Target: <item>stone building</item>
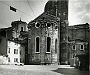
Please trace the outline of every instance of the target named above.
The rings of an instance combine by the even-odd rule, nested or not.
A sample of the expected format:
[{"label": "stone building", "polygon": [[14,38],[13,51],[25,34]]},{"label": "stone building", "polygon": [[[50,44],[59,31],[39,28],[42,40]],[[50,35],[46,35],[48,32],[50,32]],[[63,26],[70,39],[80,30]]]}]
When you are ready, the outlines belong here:
[{"label": "stone building", "polygon": [[26,22],[21,21],[21,18],[20,21],[13,21],[11,24],[11,25],[13,29],[13,36],[12,34],[13,38],[15,38],[19,39],[20,38],[21,40],[20,33],[23,32],[28,31],[27,24]]},{"label": "stone building", "polygon": [[60,19],[62,23],[64,20],[68,20],[68,0],[49,0],[46,4],[44,10],[44,11],[49,13],[50,14],[58,17],[62,19]]},{"label": "stone building", "polygon": [[8,40],[7,43],[7,50],[8,60],[8,64],[12,64],[23,63],[25,62],[25,47],[19,43],[13,40]]},{"label": "stone building", "polygon": [[27,53],[27,23],[20,20],[21,21],[16,21],[12,22],[11,26],[12,24],[12,27],[4,28],[0,29],[0,55],[5,56],[6,56],[6,57],[8,61],[7,63],[9,64],[13,64],[22,62],[25,63],[25,56],[27,58],[25,54]]},{"label": "stone building", "polygon": [[60,49],[59,47],[60,51],[60,61],[59,59],[61,65],[62,64],[69,64],[67,63],[69,58],[68,57],[68,42],[67,44],[68,38],[68,0],[50,0],[46,3],[44,11],[49,13],[50,14],[60,18],[60,34],[59,32],[60,36]]},{"label": "stone building", "polygon": [[[88,59],[89,61],[88,57],[89,59],[89,24],[87,23],[85,24],[81,24],[72,26],[68,26],[68,39],[69,43],[68,41],[69,45],[68,43],[69,47],[69,59],[72,60],[72,59],[75,60],[76,55],[78,58],[79,56],[80,61],[84,60],[83,61],[83,62],[86,61],[85,63],[88,64]],[[76,65],[75,62],[74,60],[74,66]],[[86,56],[87,56],[87,57],[86,58]],[[82,58],[81,59],[81,57],[82,57]],[[84,65],[84,64],[83,63],[83,65]]]},{"label": "stone building", "polygon": [[24,46],[25,48],[25,54],[24,54],[25,56],[25,60],[24,64],[28,64],[28,30],[27,26],[28,26],[26,22],[22,21],[21,22],[21,17],[19,21],[13,21],[11,24],[13,29],[12,34],[12,39],[20,43],[20,45]]},{"label": "stone building", "polygon": [[[25,47],[15,40],[12,39],[12,34],[13,28],[11,27],[7,28],[4,28],[0,29],[0,54],[2,57],[2,59],[0,60],[4,61],[0,64],[14,64],[22,62],[24,63],[25,58],[24,57],[25,52],[24,54],[25,51],[24,47],[25,49]],[[6,61],[5,59],[6,57]],[[20,54],[21,53],[23,54]],[[4,58],[4,59],[3,60],[3,58]]]},{"label": "stone building", "polygon": [[[59,20],[60,24],[57,24],[57,26],[60,28],[58,29],[59,31],[58,31],[58,35],[59,35],[58,38],[56,36],[57,40],[60,40],[58,41],[59,43],[58,49],[59,49],[59,55],[57,56],[58,57],[58,61],[61,64],[65,63],[65,62],[68,62],[68,59],[70,59],[68,58],[68,43],[67,42],[68,41],[67,31],[69,30],[67,28],[68,28],[68,0],[50,0],[46,4],[44,9],[44,13],[38,17],[42,17],[44,15],[43,19],[40,19],[40,21],[42,21],[43,22],[43,24],[46,24],[46,23],[44,23],[44,18],[46,13],[48,16],[47,15],[45,19],[47,19],[48,21],[47,22],[50,20],[50,21],[53,20],[53,16],[57,18],[60,18],[60,20]],[[35,52],[35,49],[32,47],[35,46],[35,44],[34,45],[32,44],[33,46],[31,46],[31,48],[33,48],[33,49],[30,50],[30,42],[28,46],[29,46],[28,50],[32,52],[34,51]],[[33,60],[34,61],[35,60],[36,63],[36,58],[35,58],[34,54],[30,54],[31,55],[30,58],[31,58],[31,62]],[[33,29],[33,31],[37,31],[39,33],[39,31],[43,31],[40,28],[38,28],[39,30],[38,31]],[[51,58],[50,58],[50,56],[49,57],[50,59],[48,59],[49,61],[49,63],[53,60],[51,59],[52,58],[52,55],[51,55]],[[38,54],[37,55],[39,55],[39,58],[38,58],[38,56],[36,56],[38,61],[40,62],[40,60],[39,59],[40,58],[40,55]],[[42,63],[44,61],[45,62],[47,60],[45,59],[45,61],[44,61],[44,59],[43,59],[43,61],[41,60]],[[29,23],[29,29],[30,29],[30,25],[32,22]],[[33,34],[34,38],[36,37],[36,33],[34,32],[35,33],[35,36]],[[30,38],[30,36],[32,33],[29,33],[29,38]],[[40,45],[40,48],[43,47],[43,44],[42,45]],[[43,58],[47,58],[47,57],[45,57],[46,55],[43,56]],[[51,32],[55,29],[53,27]],[[34,21],[37,20],[38,18],[35,19]],[[50,37],[52,42],[52,38]],[[47,41],[47,39],[43,39]],[[46,47],[45,47],[45,51],[46,51]],[[52,16],[52,17],[49,17],[49,16]],[[43,25],[40,23],[40,25]],[[44,33],[41,34],[44,35]],[[49,18],[47,18],[47,17],[49,17]],[[47,28],[47,26],[45,28]],[[46,29],[45,31],[47,31]],[[54,37],[54,35],[52,35]],[[55,45],[57,45],[56,43]],[[32,55],[34,56],[32,57]],[[55,55],[53,55],[55,57]],[[33,26],[34,26],[35,24]],[[39,36],[39,37],[41,37]],[[34,43],[36,43],[34,42]],[[42,51],[44,51],[42,50]],[[49,20],[48,19],[49,19]],[[54,20],[55,20],[55,19]],[[52,23],[52,22],[51,22]],[[48,25],[48,24],[47,25]],[[32,26],[31,26],[32,27]],[[50,29],[50,28],[49,28]],[[44,30],[43,30],[44,31]],[[29,31],[30,32],[30,31]],[[49,35],[49,34],[48,34]],[[52,49],[51,49],[52,50]],[[58,53],[58,52],[57,52]],[[52,53],[51,53],[52,54]],[[36,55],[36,54],[35,54]],[[33,59],[32,59],[33,58]]]},{"label": "stone building", "polygon": [[60,19],[56,17],[45,12],[43,13],[35,19],[33,21],[29,22],[28,27],[28,31],[29,29],[28,34],[28,48],[29,60],[29,64],[48,64],[59,63],[59,39],[60,41],[59,36],[61,36],[57,33],[59,33],[60,26],[59,28],[60,24]]},{"label": "stone building", "polygon": [[4,28],[0,29],[0,54],[2,55],[6,55],[7,53],[7,43],[8,39],[11,39],[12,37],[12,27],[8,27],[10,28]]}]

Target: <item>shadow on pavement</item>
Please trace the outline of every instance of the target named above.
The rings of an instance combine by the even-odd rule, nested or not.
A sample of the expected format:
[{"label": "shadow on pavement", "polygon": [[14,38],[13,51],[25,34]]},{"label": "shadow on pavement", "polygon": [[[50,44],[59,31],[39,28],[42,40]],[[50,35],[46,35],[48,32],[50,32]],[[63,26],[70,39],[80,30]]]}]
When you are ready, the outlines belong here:
[{"label": "shadow on pavement", "polygon": [[64,75],[89,75],[89,71],[81,71],[77,69],[73,68],[59,68],[55,70],[52,70],[52,71],[63,74]]}]

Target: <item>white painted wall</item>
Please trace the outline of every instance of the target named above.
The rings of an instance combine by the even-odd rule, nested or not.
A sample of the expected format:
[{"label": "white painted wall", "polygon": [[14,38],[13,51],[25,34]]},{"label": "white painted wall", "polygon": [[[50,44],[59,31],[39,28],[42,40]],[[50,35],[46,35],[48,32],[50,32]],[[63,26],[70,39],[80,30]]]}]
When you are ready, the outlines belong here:
[{"label": "white painted wall", "polygon": [[[18,62],[19,63],[24,63],[25,59],[25,47],[17,43],[10,41],[8,41],[7,44],[7,54],[10,59],[10,63],[9,61],[8,64],[13,64],[17,63],[17,62],[14,62],[14,58],[18,58]],[[14,54],[14,49],[18,49],[18,54]],[[20,59],[24,60],[22,61],[24,62],[20,62]],[[9,47],[10,49],[10,54],[9,51]],[[20,52],[21,50],[21,54],[20,56]]]},{"label": "white painted wall", "polygon": [[[14,43],[16,42],[8,41],[7,46],[8,44],[7,49],[7,53],[9,58],[10,56],[10,62],[7,63],[11,64],[15,64],[14,59],[14,58],[18,58],[18,62],[20,62],[20,44]],[[14,49],[18,49],[18,54],[14,54]],[[10,47],[10,53],[8,52],[9,50]]]}]

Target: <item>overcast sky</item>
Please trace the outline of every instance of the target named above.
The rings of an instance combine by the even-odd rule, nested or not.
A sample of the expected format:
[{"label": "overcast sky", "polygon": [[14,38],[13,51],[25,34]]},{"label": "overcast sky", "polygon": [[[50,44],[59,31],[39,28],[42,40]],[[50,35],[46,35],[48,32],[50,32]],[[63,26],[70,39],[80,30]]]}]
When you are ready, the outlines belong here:
[{"label": "overcast sky", "polygon": [[[7,28],[5,27],[9,27],[11,26],[11,22],[14,21],[20,20],[21,17],[21,20],[26,22],[28,23],[32,20],[34,19],[42,13],[43,13],[45,5],[48,0],[0,0],[1,1],[3,1],[1,2],[0,3],[0,28],[4,27]],[[69,17],[69,25],[73,25],[85,23],[89,23],[90,25],[90,1],[88,0],[69,0],[69,12],[68,10],[69,14],[68,13]],[[11,6],[16,8],[17,10],[17,12],[15,12],[11,11],[9,6],[8,5],[10,5]],[[2,2],[7,3],[5,4],[2,3]],[[6,4],[7,4],[8,4],[7,6]]]}]

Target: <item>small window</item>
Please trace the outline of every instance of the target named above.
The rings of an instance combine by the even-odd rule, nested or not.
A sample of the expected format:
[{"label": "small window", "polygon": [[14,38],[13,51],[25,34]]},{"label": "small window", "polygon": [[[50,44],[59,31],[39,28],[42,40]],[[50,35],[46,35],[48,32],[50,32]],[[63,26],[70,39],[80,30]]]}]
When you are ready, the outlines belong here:
[{"label": "small window", "polygon": [[21,31],[23,31],[23,27],[21,27]]},{"label": "small window", "polygon": [[73,45],[72,48],[72,50],[76,50],[76,45]]},{"label": "small window", "polygon": [[14,54],[18,54],[18,49],[14,49]]},{"label": "small window", "polygon": [[10,57],[8,57],[8,62],[10,62]]},{"label": "small window", "polygon": [[39,50],[40,43],[38,42],[40,41],[39,37],[36,37],[35,42],[36,42],[35,45],[35,52],[37,53],[41,52]]},{"label": "small window", "polygon": [[80,50],[84,50],[84,45],[80,45]]},{"label": "small window", "polygon": [[41,27],[40,26],[40,23],[36,23],[35,26],[37,28]]},{"label": "small window", "polygon": [[18,58],[14,58],[14,62],[18,62]]},{"label": "small window", "polygon": [[47,27],[50,28],[51,24],[49,23],[47,23]]},{"label": "small window", "polygon": [[50,53],[51,42],[51,38],[49,37],[47,37],[47,52],[45,53]]},{"label": "small window", "polygon": [[8,53],[10,53],[10,47],[8,50]]}]

